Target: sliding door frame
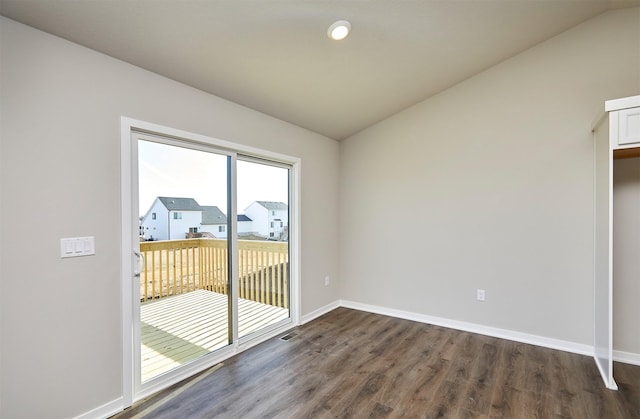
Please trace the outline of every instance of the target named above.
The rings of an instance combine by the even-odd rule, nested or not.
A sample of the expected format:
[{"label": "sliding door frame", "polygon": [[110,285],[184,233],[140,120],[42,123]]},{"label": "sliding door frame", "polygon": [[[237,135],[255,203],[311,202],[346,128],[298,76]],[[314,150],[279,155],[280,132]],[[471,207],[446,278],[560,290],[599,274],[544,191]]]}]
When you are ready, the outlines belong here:
[{"label": "sliding door frame", "polygon": [[[122,339],[123,408],[129,407],[136,401],[214,365],[236,354],[300,324],[300,186],[301,160],[298,158],[189,132],[129,118],[121,117],[121,271]],[[245,339],[238,339],[237,330],[234,329],[233,341],[230,346],[198,359],[182,367],[179,374],[168,374],[166,378],[153,379],[150,385],[141,386],[139,372],[136,372],[136,326],[135,322],[138,317],[134,311],[139,306],[135,303],[134,280],[138,261],[134,254],[134,241],[137,237],[138,227],[138,219],[133,214],[134,199],[137,200],[137,187],[133,186],[134,175],[133,168],[137,166],[137,149],[134,138],[135,134],[141,134],[172,139],[186,144],[219,150],[231,156],[231,163],[229,168],[230,196],[231,220],[237,220],[236,195],[236,166],[238,158],[252,158],[290,167],[289,204],[290,227],[289,231],[290,275],[290,313],[289,320],[267,329],[262,333],[249,336]],[[231,288],[233,301],[237,301],[237,257],[230,257],[233,284]],[[231,237],[229,254],[237,255],[237,222],[233,221],[228,235]],[[237,309],[232,310],[233,324],[237,324]]]}]

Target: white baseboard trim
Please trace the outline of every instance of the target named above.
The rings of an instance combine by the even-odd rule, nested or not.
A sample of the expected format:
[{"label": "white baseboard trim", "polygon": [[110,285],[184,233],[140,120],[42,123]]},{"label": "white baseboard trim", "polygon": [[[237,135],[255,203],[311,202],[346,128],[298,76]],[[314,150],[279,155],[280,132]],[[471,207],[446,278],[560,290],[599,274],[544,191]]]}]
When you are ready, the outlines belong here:
[{"label": "white baseboard trim", "polygon": [[614,350],[613,353],[613,357],[614,361],[620,362],[633,365],[640,366],[640,354]]},{"label": "white baseboard trim", "polygon": [[[433,316],[372,305],[346,300],[337,300],[301,317],[301,324],[307,323],[339,307],[343,307],[425,323],[509,340],[589,356],[594,356],[594,349],[592,345],[581,344],[573,342],[524,333],[505,329],[491,327],[473,323],[459,321]],[[613,355],[614,361],[640,366],[640,354],[614,350]]]},{"label": "white baseboard trim", "polygon": [[466,322],[459,321],[416,313],[377,306],[359,303],[351,301],[341,300],[340,305],[343,307],[415,321],[484,335],[529,344],[570,352],[583,355],[593,356],[594,352],[593,346],[530,334],[504,329],[497,328]]},{"label": "white baseboard trim", "polygon": [[307,323],[333,310],[340,307],[340,301],[338,300],[312,311],[312,312],[302,316],[300,324],[302,325]]},{"label": "white baseboard trim", "polygon": [[119,397],[119,398],[104,404],[80,415],[74,419],[103,419],[111,416],[124,410],[124,401],[123,397]]}]

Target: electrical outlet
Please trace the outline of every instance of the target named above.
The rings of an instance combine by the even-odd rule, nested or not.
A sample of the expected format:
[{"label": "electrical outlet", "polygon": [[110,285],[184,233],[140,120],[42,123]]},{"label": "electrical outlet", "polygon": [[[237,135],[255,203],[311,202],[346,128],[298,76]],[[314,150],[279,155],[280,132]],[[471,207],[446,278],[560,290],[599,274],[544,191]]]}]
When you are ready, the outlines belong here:
[{"label": "electrical outlet", "polygon": [[485,290],[481,289],[477,289],[477,300],[480,301],[485,301]]},{"label": "electrical outlet", "polygon": [[327,276],[325,276],[324,283],[325,286],[329,286],[330,284],[330,278],[327,274]]}]

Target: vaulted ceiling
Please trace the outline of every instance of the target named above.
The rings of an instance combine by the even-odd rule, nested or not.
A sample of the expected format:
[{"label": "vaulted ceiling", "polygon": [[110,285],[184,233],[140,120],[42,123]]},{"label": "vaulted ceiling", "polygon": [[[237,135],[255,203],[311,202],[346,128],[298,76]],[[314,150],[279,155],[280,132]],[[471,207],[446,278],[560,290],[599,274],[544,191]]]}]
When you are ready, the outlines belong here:
[{"label": "vaulted ceiling", "polygon": [[[118,0],[0,0],[0,15],[10,18],[218,96],[338,140],[343,139],[547,39],[612,8],[640,5],[638,0],[406,0]],[[327,36],[327,27],[340,18],[351,22],[353,32],[343,41],[332,41]]]}]

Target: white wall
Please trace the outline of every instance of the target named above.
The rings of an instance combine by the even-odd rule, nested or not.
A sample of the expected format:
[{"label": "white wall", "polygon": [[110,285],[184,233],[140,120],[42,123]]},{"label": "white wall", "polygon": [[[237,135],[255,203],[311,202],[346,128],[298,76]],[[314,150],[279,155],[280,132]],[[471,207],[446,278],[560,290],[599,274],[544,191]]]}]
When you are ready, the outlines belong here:
[{"label": "white wall", "polygon": [[[152,206],[147,213],[142,223],[144,230],[144,236],[146,240],[152,237],[156,240],[168,240],[168,230],[167,215],[168,211],[161,201],[156,198]],[[156,217],[154,220],[151,214],[156,213]]]},{"label": "white wall", "polygon": [[[591,125],[604,107],[604,100],[640,94],[640,8],[605,13],[463,82],[340,143],[340,185],[341,299],[488,326],[586,345],[593,345],[593,150]],[[379,236],[378,223],[382,220],[394,219],[394,234]],[[477,288],[486,289],[486,302],[476,302]],[[617,329],[617,333],[632,334],[639,329]]]},{"label": "white wall", "polygon": [[614,186],[613,193],[614,205],[614,243],[614,346],[615,350],[638,355],[636,359],[640,360],[640,158],[618,160],[614,161]]},{"label": "white wall", "polygon": [[[178,240],[185,239],[190,227],[199,227],[202,219],[202,211],[189,211],[173,210],[169,212],[169,236],[170,234],[169,240]],[[180,213],[181,218],[175,219],[175,213]]]},{"label": "white wall", "polygon": [[246,208],[244,212],[252,221],[253,227],[253,231],[257,232],[257,234],[265,237],[269,237],[269,214],[267,210],[261,205],[256,202],[254,202]]},{"label": "white wall", "polygon": [[[215,225],[209,224],[207,225],[200,225],[198,231],[201,232],[208,232],[212,234],[217,238],[224,239],[222,238],[227,238],[227,228],[226,224]],[[219,232],[219,228],[220,226],[224,227],[225,232]],[[238,223],[238,231],[240,227],[240,223]]]},{"label": "white wall", "polygon": [[255,231],[253,223],[253,221],[242,221],[237,223],[237,231],[239,234],[243,233],[251,233]]},{"label": "white wall", "polygon": [[[338,299],[337,286],[324,287],[323,276],[337,277],[338,253],[337,229],[313,222],[321,217],[338,218],[336,198],[338,191],[338,144],[334,141],[41,32],[0,17],[0,56],[1,164],[0,179],[1,213],[0,322],[1,332],[0,417],[73,417],[121,397],[120,223],[120,116],[128,117],[298,157],[302,159],[302,313],[309,313]],[[96,256],[61,260],[59,256],[59,238],[93,235],[96,241]],[[23,220],[29,220],[27,234]]]},{"label": "white wall", "polygon": [[[288,210],[274,210],[276,211],[268,210],[269,218],[268,227],[269,233],[269,237],[273,232],[273,237],[279,238],[281,234],[288,225]],[[271,223],[273,223],[273,227],[271,227]],[[275,215],[272,214],[275,212]]]}]

